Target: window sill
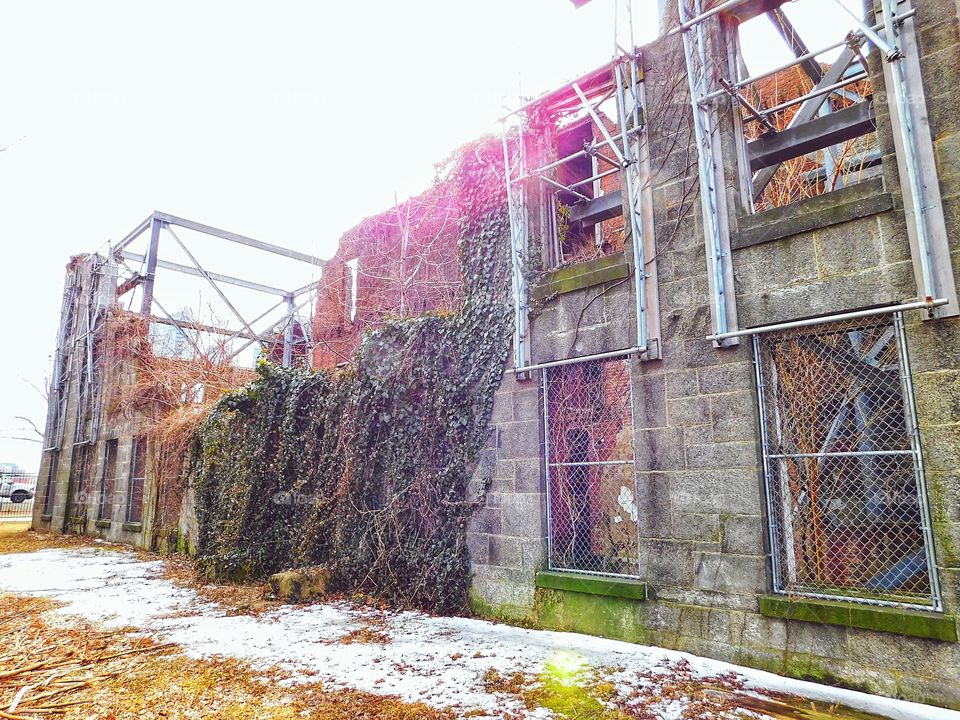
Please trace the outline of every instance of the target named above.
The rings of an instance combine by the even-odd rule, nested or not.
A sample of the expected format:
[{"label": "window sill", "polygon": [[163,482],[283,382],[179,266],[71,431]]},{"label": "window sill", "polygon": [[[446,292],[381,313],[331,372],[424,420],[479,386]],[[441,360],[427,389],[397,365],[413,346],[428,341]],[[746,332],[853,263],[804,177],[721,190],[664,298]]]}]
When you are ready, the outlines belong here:
[{"label": "window sill", "polygon": [[551,296],[575,291],[629,277],[630,271],[623,252],[617,252],[608,256],[555,269],[547,273],[544,279],[533,288],[533,298],[541,301]]},{"label": "window sill", "polygon": [[645,600],[647,596],[647,588],[646,583],[637,580],[578,574],[569,572],[541,571],[536,574],[536,586],[542,588],[629,599],[641,601]]},{"label": "window sill", "polygon": [[142,524],[139,522],[124,522],[121,528],[125,531],[132,532],[141,532],[142,528]]},{"label": "window sill", "polygon": [[775,595],[760,597],[760,613],[768,617],[849,627],[956,643],[958,639],[955,619],[951,616],[889,607],[870,606],[856,603]]},{"label": "window sill", "polygon": [[98,528],[103,529],[111,527],[111,520],[107,519],[99,519],[95,521],[95,527]]},{"label": "window sill", "polygon": [[877,177],[852,186],[752,215],[738,217],[739,230],[731,240],[731,249],[737,250],[781,239],[813,230],[838,224],[888,211],[894,207],[891,194],[884,191],[882,178]]}]

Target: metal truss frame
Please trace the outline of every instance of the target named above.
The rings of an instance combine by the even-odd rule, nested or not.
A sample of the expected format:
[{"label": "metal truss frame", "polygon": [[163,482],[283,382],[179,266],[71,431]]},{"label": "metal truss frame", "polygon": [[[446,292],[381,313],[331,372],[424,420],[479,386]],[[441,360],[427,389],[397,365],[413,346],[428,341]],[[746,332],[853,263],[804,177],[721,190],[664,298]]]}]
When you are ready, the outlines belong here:
[{"label": "metal truss frame", "polygon": [[[295,314],[311,301],[311,292],[321,284],[319,280],[294,289],[278,288],[253,281],[207,270],[201,264],[173,228],[182,228],[322,268],[325,262],[318,257],[265,242],[166,213],[155,211],[109,250],[111,259],[126,268],[132,275],[117,287],[117,297],[121,296],[139,286],[143,287],[139,313],[154,322],[184,329],[195,329],[224,336],[231,340],[242,338],[248,341],[230,354],[227,360],[232,360],[256,341],[266,344],[283,343],[283,367],[289,367],[293,360]],[[241,326],[233,329],[193,323],[172,317],[154,296],[154,289],[158,268],[205,279]],[[221,285],[231,285],[281,298],[256,318],[248,319],[233,304]],[[159,259],[161,232],[166,233],[188,258],[191,266]],[[267,330],[256,330],[255,325],[284,303],[286,307],[282,336]],[[147,253],[141,254],[127,250],[128,246],[149,230],[150,235]],[[140,263],[143,271],[130,266],[130,262]],[[154,307],[161,313],[154,315]]]}]

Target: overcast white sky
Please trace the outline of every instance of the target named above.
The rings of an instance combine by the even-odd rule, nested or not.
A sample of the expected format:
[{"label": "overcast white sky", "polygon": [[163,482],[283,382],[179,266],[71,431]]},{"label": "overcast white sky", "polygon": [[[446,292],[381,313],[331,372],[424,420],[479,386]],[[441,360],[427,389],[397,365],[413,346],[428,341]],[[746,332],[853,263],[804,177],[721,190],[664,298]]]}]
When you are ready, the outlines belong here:
[{"label": "overcast white sky", "polygon": [[[59,316],[64,265],[71,254],[93,250],[126,234],[154,208],[324,257],[331,255],[341,234],[362,219],[424,189],[433,177],[433,164],[466,141],[494,129],[505,98],[542,92],[610,58],[613,40],[613,1],[597,0],[576,11],[568,0],[437,0],[322,3],[187,2],[176,0],[162,3],[102,2],[6,2],[0,8],[0,65],[5,69],[0,99],[0,244],[4,253],[0,298],[7,341],[0,359],[0,460],[36,469],[41,445],[9,438],[30,433],[16,416],[26,416],[42,427],[46,402],[34,386],[44,389]],[[258,263],[222,246],[206,249],[209,269],[258,275]],[[634,0],[638,44],[656,35],[655,0]],[[786,49],[766,43],[751,51],[764,62],[782,62]],[[274,274],[258,280],[288,288],[303,283]],[[811,25],[811,44],[826,24],[822,12]],[[826,10],[833,0],[805,0]]]}]

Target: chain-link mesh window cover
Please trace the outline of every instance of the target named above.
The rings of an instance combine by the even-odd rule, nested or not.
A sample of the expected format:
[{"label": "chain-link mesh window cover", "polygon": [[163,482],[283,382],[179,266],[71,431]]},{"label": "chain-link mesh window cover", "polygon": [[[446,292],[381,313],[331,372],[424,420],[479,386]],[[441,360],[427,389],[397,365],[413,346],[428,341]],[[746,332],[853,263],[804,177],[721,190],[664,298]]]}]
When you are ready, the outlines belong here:
[{"label": "chain-link mesh window cover", "polygon": [[550,568],[555,569],[636,577],[638,570],[638,517],[635,488],[631,392],[628,359],[590,361],[545,369],[545,388],[548,488],[550,515]]},{"label": "chain-link mesh window cover", "polygon": [[775,589],[784,593],[845,598],[858,601],[940,608],[928,514],[900,316],[883,316],[813,326],[754,336],[761,392],[760,408],[762,421]]}]

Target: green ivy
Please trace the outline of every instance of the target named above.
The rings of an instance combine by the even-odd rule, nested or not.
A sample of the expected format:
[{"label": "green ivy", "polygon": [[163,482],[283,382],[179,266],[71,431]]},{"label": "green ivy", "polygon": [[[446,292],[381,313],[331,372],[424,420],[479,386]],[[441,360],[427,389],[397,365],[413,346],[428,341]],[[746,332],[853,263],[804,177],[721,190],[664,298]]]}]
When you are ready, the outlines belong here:
[{"label": "green ivy", "polygon": [[499,143],[488,138],[461,149],[448,161],[445,182],[454,182],[462,210],[458,251],[464,298],[459,313],[429,313],[418,317],[392,320],[367,336],[348,367],[336,370],[281,369],[263,360],[252,383],[221,398],[197,434],[186,473],[194,491],[198,524],[197,557],[211,575],[223,578],[256,577],[290,567],[324,564],[330,571],[333,590],[374,595],[392,603],[443,612],[465,608],[469,578],[466,524],[482,499],[483,485],[471,494],[471,479],[488,435],[494,394],[501,380],[512,329],[508,245],[509,230]]}]

